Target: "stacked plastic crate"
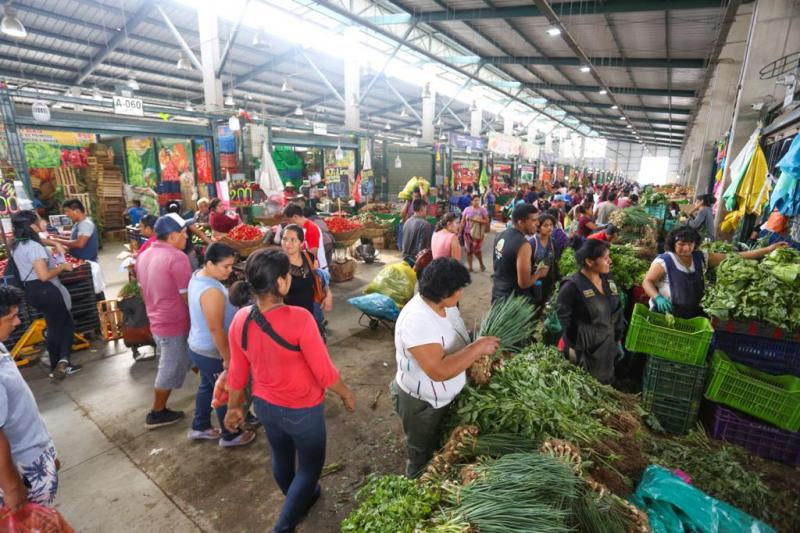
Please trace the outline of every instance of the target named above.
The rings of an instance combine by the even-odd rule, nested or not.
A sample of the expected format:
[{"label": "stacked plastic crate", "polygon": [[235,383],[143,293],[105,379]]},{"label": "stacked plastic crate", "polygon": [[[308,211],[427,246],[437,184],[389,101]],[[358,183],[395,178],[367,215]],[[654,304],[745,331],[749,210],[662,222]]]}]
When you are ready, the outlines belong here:
[{"label": "stacked plastic crate", "polygon": [[[91,269],[89,263],[84,263],[70,272],[65,272],[59,275],[60,280],[70,294],[72,302],[71,315],[75,324],[75,332],[92,338],[100,329],[97,305]],[[30,322],[43,316],[34,308],[29,306]]]},{"label": "stacked plastic crate", "polygon": [[638,303],[634,306],[625,344],[628,351],[648,354],[643,385],[642,406],[654,415],[666,432],[681,434],[696,426],[708,374],[708,353],[713,335],[711,323],[703,317],[688,319],[674,318],[674,322],[669,320],[666,315],[649,311],[646,306]]},{"label": "stacked plastic crate", "polygon": [[741,446],[758,456],[796,466],[800,465],[800,332],[788,332],[755,324],[715,321],[714,355],[706,398],[715,403],[709,404],[708,430],[712,436]]}]

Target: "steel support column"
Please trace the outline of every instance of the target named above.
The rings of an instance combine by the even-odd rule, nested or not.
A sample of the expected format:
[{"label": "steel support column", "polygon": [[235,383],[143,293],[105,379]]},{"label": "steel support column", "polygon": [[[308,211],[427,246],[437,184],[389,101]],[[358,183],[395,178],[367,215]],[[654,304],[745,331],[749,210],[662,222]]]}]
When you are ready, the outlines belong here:
[{"label": "steel support column", "polygon": [[220,62],[220,56],[217,15],[208,3],[200,2],[197,7],[198,27],[200,37],[202,64],[199,70],[202,72],[203,80],[204,103],[207,111],[220,111],[223,107],[223,88],[221,79],[216,75]]}]

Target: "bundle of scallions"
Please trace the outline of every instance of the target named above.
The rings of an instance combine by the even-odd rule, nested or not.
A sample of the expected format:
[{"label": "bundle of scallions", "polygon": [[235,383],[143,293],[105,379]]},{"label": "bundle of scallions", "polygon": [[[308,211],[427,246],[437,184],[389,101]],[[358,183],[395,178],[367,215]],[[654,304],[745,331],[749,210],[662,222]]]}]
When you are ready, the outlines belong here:
[{"label": "bundle of scallions", "polygon": [[534,306],[526,296],[511,296],[495,302],[482,322],[479,331],[479,336],[497,336],[500,341],[500,352],[517,353],[530,344],[533,333],[534,325],[533,320]]}]

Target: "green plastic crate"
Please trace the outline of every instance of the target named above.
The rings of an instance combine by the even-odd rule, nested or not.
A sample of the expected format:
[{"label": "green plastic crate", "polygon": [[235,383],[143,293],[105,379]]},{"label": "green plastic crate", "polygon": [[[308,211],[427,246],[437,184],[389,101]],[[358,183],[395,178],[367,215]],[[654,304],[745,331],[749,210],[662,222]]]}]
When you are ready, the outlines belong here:
[{"label": "green plastic crate", "polygon": [[688,365],[653,356],[647,358],[643,384],[642,405],[645,410],[653,413],[667,432],[678,434],[686,433],[696,425],[708,373],[708,367]]},{"label": "green plastic crate", "polygon": [[706,359],[713,335],[713,329],[709,320],[703,317],[698,317],[690,319],[675,318],[674,325],[670,327],[664,314],[649,311],[645,304],[635,303],[625,343],[626,350],[665,358],[676,362],[690,365],[701,366],[705,364]]},{"label": "green plastic crate", "polygon": [[731,361],[725,353],[716,350],[713,357],[711,379],[705,394],[708,399],[731,407],[789,431],[800,431],[800,377],[789,375],[775,376]]},{"label": "green plastic crate", "polygon": [[667,209],[667,204],[658,204],[656,205],[648,205],[644,206],[644,210],[652,217],[653,217],[660,221],[663,221],[665,217]]},{"label": "green plastic crate", "polygon": [[679,220],[674,218],[669,218],[664,221],[664,231],[668,233],[669,232],[679,226]]}]

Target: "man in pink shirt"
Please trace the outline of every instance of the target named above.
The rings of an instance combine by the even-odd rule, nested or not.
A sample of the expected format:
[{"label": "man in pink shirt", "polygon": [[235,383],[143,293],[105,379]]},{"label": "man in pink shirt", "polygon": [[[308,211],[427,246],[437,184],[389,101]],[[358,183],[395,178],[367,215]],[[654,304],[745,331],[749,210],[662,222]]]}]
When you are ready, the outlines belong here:
[{"label": "man in pink shirt", "polygon": [[181,388],[190,365],[187,340],[190,327],[187,294],[192,271],[188,256],[183,251],[187,241],[186,221],[176,214],[171,213],[161,217],[155,222],[154,229],[157,239],[137,260],[136,270],[153,336],[160,352],[159,364],[155,384],[153,408],[146,417],[145,428],[152,429],[172,424],[184,416],[184,412],[170,410],[166,406],[171,390]]}]

